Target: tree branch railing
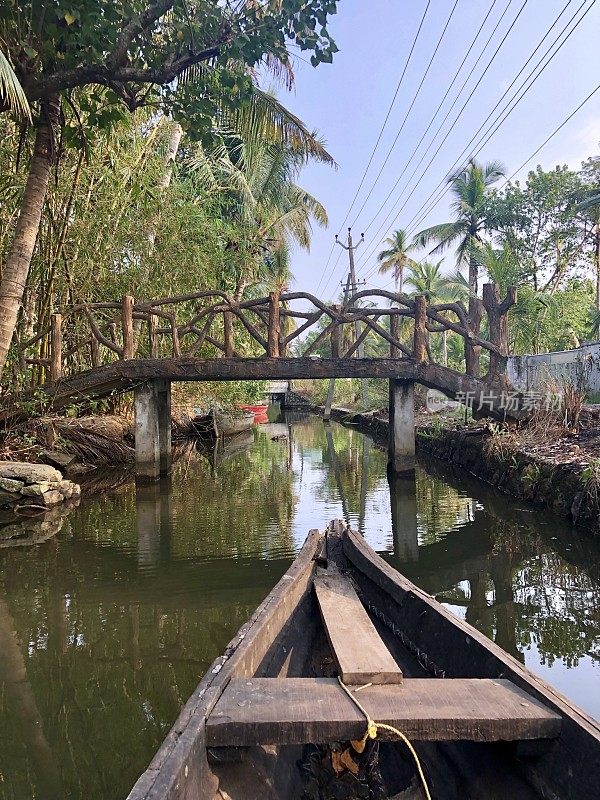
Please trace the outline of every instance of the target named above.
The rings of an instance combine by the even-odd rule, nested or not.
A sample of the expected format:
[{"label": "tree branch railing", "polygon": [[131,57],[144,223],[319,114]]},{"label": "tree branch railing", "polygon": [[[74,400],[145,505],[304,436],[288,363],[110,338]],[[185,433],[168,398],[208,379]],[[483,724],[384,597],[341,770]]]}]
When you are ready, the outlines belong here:
[{"label": "tree branch railing", "polygon": [[[361,344],[367,345],[371,358],[411,358],[417,363],[433,360],[430,336],[451,333],[463,338],[466,373],[473,376],[478,359],[473,356],[479,349],[489,351],[489,378],[500,379],[505,371],[508,352],[508,311],[516,301],[516,292],[511,287],[503,301],[495,284],[486,284],[475,316],[460,302],[429,305],[424,294],[413,297],[383,290],[362,290],[352,295],[344,306],[328,305],[312,294],[301,292],[271,293],[267,298],[256,298],[237,302],[220,291],[205,291],[138,302],[128,294],[119,301],[72,305],[52,315],[50,324],[31,338],[16,345],[16,361],[22,371],[28,364],[45,370],[47,381],[54,383],[81,370],[81,365],[88,363],[94,368],[118,359],[199,357],[206,358],[278,358],[287,356],[290,346],[294,345],[293,356],[300,359],[314,357],[355,358]],[[482,312],[487,313],[489,340],[482,338],[480,333]],[[307,310],[289,308],[293,302],[302,302]],[[374,305],[383,301],[391,304],[384,307]],[[359,335],[354,333],[358,322]]]}]

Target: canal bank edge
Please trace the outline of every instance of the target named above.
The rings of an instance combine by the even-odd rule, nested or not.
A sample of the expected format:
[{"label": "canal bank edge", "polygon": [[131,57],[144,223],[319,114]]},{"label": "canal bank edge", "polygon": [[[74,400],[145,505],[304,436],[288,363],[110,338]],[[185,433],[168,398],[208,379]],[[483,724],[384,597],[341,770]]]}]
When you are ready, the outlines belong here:
[{"label": "canal bank edge", "polygon": [[[453,429],[428,425],[418,425],[416,429],[416,442],[417,450],[449,463],[459,466],[470,474],[504,493],[550,510],[568,519],[583,532],[600,535],[600,474],[582,465],[570,463],[560,464],[535,456],[501,437],[494,437],[488,429]],[[381,441],[388,438],[388,420],[372,413],[361,413],[342,408],[331,408],[331,419],[355,427]],[[311,406],[314,413],[323,414],[323,407]]]}]

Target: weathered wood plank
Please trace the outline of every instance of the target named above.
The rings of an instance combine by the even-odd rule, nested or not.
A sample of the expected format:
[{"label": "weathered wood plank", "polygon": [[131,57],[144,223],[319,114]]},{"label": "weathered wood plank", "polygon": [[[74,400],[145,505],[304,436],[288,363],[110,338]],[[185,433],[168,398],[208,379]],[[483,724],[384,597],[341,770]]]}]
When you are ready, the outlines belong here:
[{"label": "weathered wood plank", "polygon": [[383,642],[360,601],[349,579],[341,574],[328,574],[324,572],[316,576],[314,585],[325,629],[344,684],[361,685],[370,682],[374,684],[397,684],[402,682],[402,672]]},{"label": "weathered wood plank", "polygon": [[426,343],[427,300],[424,295],[418,295],[415,299],[415,318],[413,336],[413,357],[416,363],[419,364],[425,361]]},{"label": "weathered wood plank", "polygon": [[489,334],[491,341],[498,349],[499,353],[491,352],[489,365],[488,378],[495,378],[506,371],[506,367],[508,352],[508,321],[507,312],[510,307],[516,303],[516,288],[510,287],[506,297],[501,303],[500,299],[499,286],[493,283],[486,283],[483,287],[483,304],[488,317]]},{"label": "weathered wood plank", "polygon": [[101,363],[99,346],[100,346],[98,341],[93,334],[89,339],[90,349],[91,364],[93,368],[100,366]]},{"label": "weathered wood plank", "polygon": [[223,314],[224,349],[225,357],[229,358],[233,357],[234,351],[233,315],[231,311],[225,311]]},{"label": "weathered wood plank", "polygon": [[149,339],[150,357],[154,359],[159,357],[159,346],[157,330],[158,326],[158,317],[154,314],[150,313],[148,316],[148,333]]},{"label": "weathered wood plank", "polygon": [[[560,717],[508,681],[483,679],[448,679],[405,679],[401,686],[368,686],[356,695],[373,720],[397,727],[413,741],[512,741],[528,739],[554,738],[560,734]],[[334,679],[317,678],[255,679],[232,679],[206,721],[207,746],[244,746],[260,744],[285,744],[318,743],[361,738],[366,728],[365,717]],[[382,730],[380,738],[387,738]]]},{"label": "weathered wood plank", "polygon": [[122,297],[122,311],[121,316],[123,349],[122,347],[122,358],[125,360],[133,359],[135,354],[135,341],[133,325],[133,316],[134,298],[128,294]]},{"label": "weathered wood plank", "polygon": [[279,295],[275,292],[271,292],[269,296],[268,340],[267,351],[268,357],[279,357],[280,319]]}]

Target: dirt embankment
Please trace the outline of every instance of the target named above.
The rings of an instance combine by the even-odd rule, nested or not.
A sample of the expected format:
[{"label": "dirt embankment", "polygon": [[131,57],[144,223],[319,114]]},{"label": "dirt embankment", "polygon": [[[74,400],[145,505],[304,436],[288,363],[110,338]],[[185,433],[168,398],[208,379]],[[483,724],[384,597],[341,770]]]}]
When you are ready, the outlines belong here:
[{"label": "dirt embankment", "polygon": [[[579,432],[571,432],[559,427],[513,429],[493,423],[462,426],[450,421],[420,415],[416,432],[417,450],[457,466],[502,492],[556,512],[584,531],[596,535],[600,535],[600,426],[597,414],[590,410],[583,413]],[[388,425],[386,413],[355,413],[345,409],[334,409],[331,417],[337,421],[353,424],[381,441],[388,437]]]},{"label": "dirt embankment", "polygon": [[45,463],[68,471],[82,467],[99,467],[125,465],[134,461],[134,437],[132,421],[119,415],[92,415],[81,418],[53,417],[40,418],[14,427],[4,433],[0,457],[6,460],[15,460]]},{"label": "dirt embankment", "polygon": [[459,466],[469,473],[511,496],[521,498],[560,514],[585,531],[596,534],[600,533],[600,463],[596,464],[570,436],[536,445],[517,435],[497,433],[488,429],[460,430],[437,429],[422,426],[417,433],[418,449],[445,461]]}]

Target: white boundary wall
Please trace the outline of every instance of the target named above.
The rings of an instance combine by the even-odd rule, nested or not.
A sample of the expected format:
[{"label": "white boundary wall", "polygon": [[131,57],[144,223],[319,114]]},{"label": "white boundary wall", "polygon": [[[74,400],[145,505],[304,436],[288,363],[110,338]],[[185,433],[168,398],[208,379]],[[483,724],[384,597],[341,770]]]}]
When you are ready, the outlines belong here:
[{"label": "white boundary wall", "polygon": [[518,390],[525,391],[541,391],[550,383],[564,384],[568,380],[590,392],[600,392],[600,342],[584,345],[576,349],[537,355],[512,356],[508,358],[507,371],[507,377]]}]

